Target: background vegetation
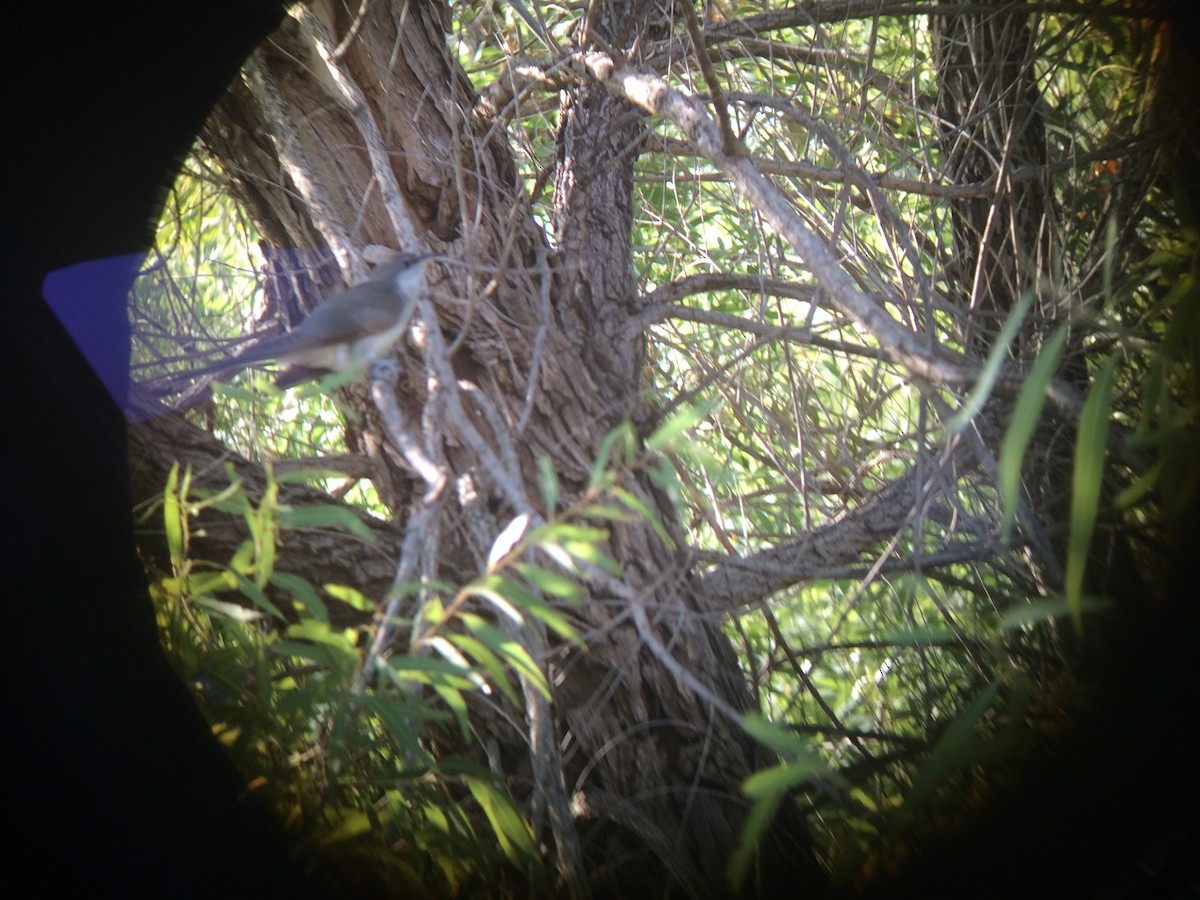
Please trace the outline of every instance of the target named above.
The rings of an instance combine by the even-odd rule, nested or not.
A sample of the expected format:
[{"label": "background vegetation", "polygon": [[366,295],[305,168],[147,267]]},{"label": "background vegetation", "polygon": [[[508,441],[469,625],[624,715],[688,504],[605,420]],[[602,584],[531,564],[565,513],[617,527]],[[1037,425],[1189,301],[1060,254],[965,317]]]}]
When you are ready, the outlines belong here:
[{"label": "background vegetation", "polygon": [[[272,245],[221,123],[207,129],[174,190],[132,311],[145,402],[170,402],[232,453],[161,424],[133,434],[136,475],[144,474],[140,515],[164,643],[248,778],[315,844],[333,845],[363,886],[394,895],[581,892],[616,882],[638,846],[662,864],[674,891],[705,894],[700,866],[635,811],[646,798],[588,789],[612,747],[679,726],[679,715],[616,712],[605,744],[582,747],[562,675],[626,623],[639,644],[632,665],[661,666],[699,709],[694,723],[728,716],[750,735],[735,841],[713,840],[729,890],[772,892],[759,852],[814,860],[785,875],[814,889],[829,872],[843,884],[886,866],[1005,788],[1031,754],[1070,726],[1123,629],[1155,608],[1164,548],[1196,491],[1199,263],[1195,208],[1178,168],[1195,150],[1168,19],[1126,3],[1043,11],[1032,4],[984,4],[967,11],[849,2],[661,8],[631,30],[615,26],[616,7],[453,3],[444,44],[471,84],[460,112],[480,158],[500,140],[515,163],[518,204],[558,267],[533,298],[634,359],[633,395],[599,394],[584,461],[526,424],[557,402],[533,380],[489,425],[499,466],[535,498],[524,509],[501,488],[490,527],[367,464],[374,404],[352,385],[279,394],[257,375],[202,393],[182,391],[176,373],[286,311],[277,273],[313,260]],[[465,361],[471,338],[508,313],[501,284],[545,263],[473,233],[465,202],[449,232],[427,222],[426,239],[469,264],[432,280],[431,297],[462,380],[492,386]],[[572,178],[619,224],[627,220],[604,166],[628,176],[627,240],[635,293],[617,308],[568,302],[573,276],[592,265],[566,226]],[[630,80],[596,117],[611,136],[636,118],[635,142],[595,161],[566,139],[606,69],[578,48],[699,101],[703,127],[660,100],[639,104]],[[699,598],[685,616],[722,630],[738,657],[726,673],[707,672],[665,603],[643,607],[619,590],[661,577]],[[695,793],[726,793],[703,749],[678,766]],[[448,439],[429,426],[434,389],[405,406],[430,446]],[[672,565],[640,559],[630,529],[647,528]],[[352,18],[318,6],[336,41],[353,41]],[[363,550],[383,572],[311,561]],[[745,679],[748,703],[720,691],[708,679]],[[433,364],[410,346],[407,364],[419,383]],[[632,842],[618,844],[597,822],[617,823]],[[443,471],[463,473],[451,439]],[[486,181],[477,158],[457,174]]]}]

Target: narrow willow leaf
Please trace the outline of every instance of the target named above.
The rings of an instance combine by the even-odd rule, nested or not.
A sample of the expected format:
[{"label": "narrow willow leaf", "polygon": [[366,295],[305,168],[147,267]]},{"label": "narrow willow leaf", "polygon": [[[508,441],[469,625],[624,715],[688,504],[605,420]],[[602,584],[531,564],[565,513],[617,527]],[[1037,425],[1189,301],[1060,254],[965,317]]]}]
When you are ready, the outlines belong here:
[{"label": "narrow willow leaf", "polygon": [[310,620],[288,626],[286,633],[289,637],[304,640],[327,644],[352,653],[356,653],[357,633],[352,629],[340,629],[332,627],[327,623]]},{"label": "narrow willow leaf", "polygon": [[467,706],[460,689],[444,681],[436,681],[431,685],[450,709],[459,725],[461,737],[465,740],[470,740],[470,730]]},{"label": "narrow willow leaf", "polygon": [[1107,362],[1089,392],[1081,412],[1076,444],[1065,589],[1066,600],[1077,632],[1082,629],[1082,591],[1088,553],[1098,514],[1107,446],[1108,421],[1111,411],[1116,359],[1114,355]]},{"label": "narrow willow leaf", "polygon": [[483,678],[474,670],[469,661],[458,648],[445,638],[440,636],[436,636],[428,640],[428,645],[434,649],[450,662],[459,667],[463,676],[468,679],[473,686],[490,694],[490,689]]},{"label": "narrow willow leaf", "polygon": [[348,586],[332,584],[324,584],[323,589],[333,597],[359,611],[368,612],[372,610],[372,603],[358,590]]},{"label": "narrow willow leaf", "polygon": [[933,792],[955,768],[970,763],[972,751],[972,736],[975,726],[988,710],[996,697],[999,685],[992,683],[979,692],[959,715],[954,720],[939,739],[922,767],[905,799],[904,805],[907,810],[914,810],[924,803]]},{"label": "narrow willow leaf", "polygon": [[876,639],[880,644],[902,646],[926,646],[955,643],[959,640],[959,636],[949,628],[929,627],[931,628],[918,628],[885,632],[880,634]]},{"label": "narrow willow leaf", "polygon": [[531,829],[519,813],[512,800],[485,779],[464,776],[464,780],[476,801],[484,811],[506,857],[516,866],[523,867],[539,858]]},{"label": "narrow willow leaf", "polygon": [[388,659],[387,666],[404,678],[432,685],[439,683],[449,685],[459,689],[468,689],[472,686],[462,666],[444,659],[410,655],[397,655]]},{"label": "narrow willow leaf", "polygon": [[611,504],[595,504],[580,510],[580,515],[586,518],[624,522],[631,521],[633,518],[627,510]]},{"label": "narrow willow leaf", "polygon": [[555,522],[541,526],[531,533],[530,539],[539,543],[554,542],[559,542],[567,540],[602,542],[608,539],[610,533],[607,529],[590,526],[584,526],[567,522]]},{"label": "narrow willow leaf", "polygon": [[563,543],[563,549],[574,558],[589,565],[597,567],[618,578],[622,577],[623,571],[620,565],[613,558],[594,543],[569,540]]},{"label": "narrow willow leaf", "polygon": [[753,799],[765,799],[784,794],[793,787],[815,778],[824,777],[828,772],[828,766],[815,753],[807,752],[804,758],[800,758],[757,772],[746,779],[743,785],[743,792]]},{"label": "narrow willow leaf", "polygon": [[806,741],[784,726],[770,720],[758,713],[751,713],[743,716],[741,723],[744,730],[752,737],[773,750],[779,756],[812,766],[820,766],[813,771],[825,777],[831,777],[835,774],[817,756]]},{"label": "narrow willow leaf", "polygon": [[184,535],[185,525],[183,517],[183,504],[176,492],[179,479],[179,465],[175,462],[170,470],[164,494],[164,507],[163,516],[165,533],[172,569],[177,573],[183,570],[186,559],[186,551],[184,545]]},{"label": "narrow willow leaf", "polygon": [[560,488],[557,474],[552,463],[546,455],[540,455],[537,459],[538,480],[544,503],[547,517],[552,517],[555,512],[560,494]]},{"label": "narrow willow leaf", "polygon": [[1130,508],[1155,489],[1165,468],[1165,460],[1160,460],[1139,476],[1119,493],[1114,501],[1115,508],[1123,510]]},{"label": "narrow willow leaf", "polygon": [[550,699],[549,689],[544,676],[541,670],[523,646],[516,640],[506,635],[478,616],[471,614],[463,614],[463,621],[472,632],[476,636],[497,654],[507,661],[509,665],[536,687],[546,698]]},{"label": "narrow willow leaf", "polygon": [[[428,767],[433,764],[432,756],[418,742],[422,722],[444,722],[450,718],[449,714],[409,700],[411,696],[406,689],[396,692],[390,692],[386,695],[376,694],[365,694],[358,698],[359,703],[377,718],[387,731],[401,746],[407,756],[418,766]],[[402,684],[396,686],[406,688]]]},{"label": "narrow willow leaf", "polygon": [[[1008,632],[1032,624],[1069,615],[1071,611],[1067,605],[1065,598],[1049,597],[1015,605],[1001,615],[998,626],[1000,632]],[[1084,612],[1098,612],[1111,608],[1111,602],[1103,599],[1084,596],[1080,605]]]},{"label": "narrow willow leaf", "polygon": [[280,527],[288,529],[313,528],[339,528],[349,532],[369,543],[375,543],[375,535],[365,523],[349,508],[330,504],[299,507],[285,507],[280,509],[278,519]]},{"label": "narrow willow leaf", "polygon": [[586,647],[576,631],[558,611],[514,582],[504,579],[497,587],[498,591],[520,608],[525,610],[548,626],[558,634],[585,649]]},{"label": "narrow willow leaf", "polygon": [[328,832],[318,838],[318,844],[326,846],[350,840],[363,834],[369,833],[372,829],[371,821],[364,811],[353,810],[347,810],[340,821]]},{"label": "narrow willow leaf", "polygon": [[673,415],[650,435],[645,441],[646,449],[653,452],[659,452],[669,449],[680,440],[685,433],[695,427],[709,412],[709,408],[704,405],[695,405],[686,407]]},{"label": "narrow willow leaf", "polygon": [[485,670],[492,684],[496,685],[505,696],[516,705],[520,703],[516,692],[496,652],[483,641],[469,635],[451,634],[447,638],[465,654]]},{"label": "narrow willow leaf", "polygon": [[257,563],[255,567],[255,582],[260,588],[266,586],[273,572],[276,558],[276,532],[279,511],[278,496],[278,484],[274,481],[272,472],[268,467],[267,472],[268,480],[260,505],[254,517],[258,526],[257,531],[252,527],[257,549]]},{"label": "narrow willow leaf", "polygon": [[566,571],[575,572],[576,568],[574,561],[570,555],[562,546],[556,543],[543,543],[539,549]]},{"label": "narrow willow leaf", "polygon": [[278,572],[273,573],[270,579],[271,584],[289,593],[301,604],[308,615],[320,622],[329,624],[329,617],[327,608],[317,593],[316,589],[304,579],[294,573]]},{"label": "narrow willow leaf", "polygon": [[467,586],[463,592],[468,595],[480,598],[491,604],[512,621],[519,625],[524,624],[524,620],[521,614],[500,592],[490,585],[483,583],[483,578]]},{"label": "narrow willow leaf", "polygon": [[1010,312],[991,350],[974,388],[963,406],[946,425],[946,434],[955,434],[962,431],[982,408],[991,393],[1007,355],[1009,347],[1032,304],[1033,296],[1032,292],[1026,292]]},{"label": "narrow willow leaf", "polygon": [[242,606],[238,604],[203,596],[199,596],[192,599],[192,603],[211,612],[236,621],[247,622],[254,621],[263,617],[263,613]]},{"label": "narrow willow leaf", "polygon": [[245,596],[258,608],[268,613],[280,621],[284,621],[285,617],[269,599],[259,585],[239,573],[235,573],[238,584],[238,590]]},{"label": "narrow willow leaf", "polygon": [[[628,423],[622,423],[603,437],[589,480],[589,489],[594,490],[604,490],[612,481],[612,475],[608,470],[609,463],[614,454],[614,448],[621,449],[628,443]],[[617,443],[621,441],[621,448],[617,448]]]},{"label": "narrow willow leaf", "polygon": [[561,574],[542,567],[527,563],[518,563],[516,567],[523,577],[543,592],[566,600],[577,601],[581,593],[581,588],[577,582]]},{"label": "narrow willow leaf", "polygon": [[1015,407],[1012,420],[1005,435],[999,462],[999,482],[1003,513],[1003,536],[1007,540],[1015,517],[1021,480],[1022,461],[1045,403],[1045,391],[1057,368],[1067,334],[1066,327],[1062,326],[1053,333],[1029,373]]},{"label": "narrow willow leaf", "polygon": [[658,515],[640,498],[631,492],[621,487],[614,487],[612,491],[614,496],[623,503],[653,529],[658,536],[670,547],[674,547],[674,542],[666,530]]},{"label": "narrow willow leaf", "polygon": [[783,797],[782,793],[755,800],[745,821],[736,847],[727,864],[726,871],[726,878],[735,895],[740,895],[758,846],[767,828],[773,819]]},{"label": "narrow willow leaf", "polygon": [[500,533],[496,538],[488,555],[487,562],[488,572],[492,571],[513,552],[527,532],[530,522],[530,516],[526,514],[520,514],[514,518]]}]

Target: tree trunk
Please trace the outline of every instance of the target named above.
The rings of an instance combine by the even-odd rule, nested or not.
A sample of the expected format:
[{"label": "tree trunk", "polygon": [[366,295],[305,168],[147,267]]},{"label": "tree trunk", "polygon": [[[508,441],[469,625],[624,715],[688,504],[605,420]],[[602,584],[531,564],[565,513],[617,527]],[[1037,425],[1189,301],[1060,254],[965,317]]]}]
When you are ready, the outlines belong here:
[{"label": "tree trunk", "polygon": [[[650,427],[655,414],[639,396],[643,339],[627,329],[638,295],[630,249],[632,171],[645,115],[600,87],[564,91],[554,181],[554,250],[532,216],[506,136],[504,113],[476,95],[445,49],[445,9],[427,0],[368,5],[361,28],[339,3],[317,3],[288,19],[278,35],[257,51],[202,131],[203,147],[216,157],[267,240],[274,247],[324,247],[347,275],[358,274],[356,251],[368,244],[427,246],[474,267],[449,266],[429,278],[437,331],[426,321],[425,343],[400,348],[407,362],[397,395],[408,422],[422,422],[422,439],[451,485],[434,501],[440,538],[420,575],[459,585],[482,572],[492,540],[518,514],[554,515],[536,500],[537,459],[545,455],[558,475],[564,506],[582,494],[605,435],[627,418]],[[561,878],[577,893],[626,896],[718,893],[747,809],[740,783],[770,759],[731,717],[753,705],[718,609],[707,608],[685,560],[645,521],[615,524],[607,550],[623,569],[623,579],[593,579],[581,604],[567,609],[587,643],[586,653],[550,642],[539,648],[553,693],[553,707],[525,709],[529,734],[498,725],[491,735],[505,760],[534,755],[520,770],[534,772],[524,794],[544,844],[554,847]],[[423,506],[424,488],[390,443],[364,388],[350,385],[343,398],[361,415],[350,448],[371,457],[375,483],[401,520]],[[762,869],[801,895],[815,876],[803,823],[786,808],[780,817],[784,836],[766,846]],[[602,6],[590,26],[618,46],[633,46],[639,34],[663,28],[658,10],[615,1]],[[671,505],[643,474],[632,473],[624,483],[673,529]],[[162,434],[134,442],[134,456],[166,455]],[[162,462],[144,465],[143,495],[151,496],[164,470]],[[382,598],[387,575],[364,573],[360,583]],[[320,271],[302,308],[325,291]],[[396,529],[377,527],[396,554]],[[456,753],[480,755],[478,748],[454,747]],[[315,583],[338,578],[314,570]],[[546,807],[548,824],[531,811]]]}]

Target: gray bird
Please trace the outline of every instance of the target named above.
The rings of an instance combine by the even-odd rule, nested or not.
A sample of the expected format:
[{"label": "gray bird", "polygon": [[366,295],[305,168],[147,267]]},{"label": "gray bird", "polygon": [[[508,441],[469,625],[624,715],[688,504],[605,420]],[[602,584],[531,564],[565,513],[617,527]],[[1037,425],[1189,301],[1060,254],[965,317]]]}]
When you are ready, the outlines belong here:
[{"label": "gray bird", "polygon": [[403,335],[422,290],[425,264],[442,255],[398,253],[395,257],[377,266],[367,280],[323,301],[292,331],[252,346],[234,358],[209,365],[188,373],[189,378],[226,372],[268,360],[274,360],[288,365],[275,380],[279,387],[286,388],[325,373],[361,368],[387,355]]}]

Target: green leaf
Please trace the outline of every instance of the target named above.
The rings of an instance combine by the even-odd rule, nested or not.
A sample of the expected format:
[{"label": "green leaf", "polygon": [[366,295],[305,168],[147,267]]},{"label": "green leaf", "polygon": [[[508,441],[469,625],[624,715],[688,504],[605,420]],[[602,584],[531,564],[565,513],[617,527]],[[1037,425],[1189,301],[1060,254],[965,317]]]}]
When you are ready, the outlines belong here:
[{"label": "green leaf", "polygon": [[1167,464],[1161,459],[1121,490],[1114,501],[1115,508],[1123,510],[1130,508],[1155,489]]},{"label": "green leaf", "polygon": [[263,613],[231,602],[217,600],[211,597],[199,596],[192,599],[193,604],[216,614],[236,621],[245,622],[254,621],[263,617]]},{"label": "green leaf", "polygon": [[505,659],[511,667],[537,688],[546,698],[550,699],[549,689],[542,671],[523,646],[516,640],[500,631],[477,615],[467,613],[462,616],[464,623],[486,646]]},{"label": "green leaf", "polygon": [[475,688],[482,689],[486,692],[491,692],[485,681],[474,668],[468,660],[448,638],[440,636],[435,636],[428,639],[426,644],[435,650],[450,662],[460,667],[462,673]]},{"label": "green leaf", "polygon": [[626,522],[633,518],[626,509],[610,504],[598,504],[586,507],[579,512],[581,516],[587,518]]},{"label": "green leaf", "polygon": [[539,859],[532,831],[508,796],[499,790],[487,779],[462,776],[473,796],[486,815],[505,855],[514,865],[522,868]]},{"label": "green leaf", "polygon": [[436,681],[431,685],[450,709],[459,725],[461,735],[464,741],[470,740],[470,730],[467,706],[461,692],[463,690],[444,681]]},{"label": "green leaf", "polygon": [[458,648],[486,671],[490,679],[513,704],[520,704],[518,696],[498,656],[482,641],[469,635],[453,634],[447,637]]},{"label": "green leaf", "polygon": [[270,579],[271,584],[291,594],[299,603],[308,615],[320,622],[328,624],[329,618],[327,608],[317,593],[315,588],[304,579],[292,573],[278,572],[273,573]]},{"label": "green leaf", "polygon": [[279,510],[278,521],[281,528],[291,529],[310,528],[340,528],[353,534],[368,543],[375,544],[375,535],[351,508],[337,505],[316,505],[293,508],[285,506]]},{"label": "green leaf", "polygon": [[284,621],[285,617],[267,597],[259,585],[250,580],[240,573],[235,573],[238,590],[252,602],[254,606],[268,613],[280,621]]},{"label": "green leaf", "polygon": [[550,459],[544,455],[538,455],[537,462],[538,478],[547,516],[549,517],[554,515],[560,493],[560,489],[557,474]]},{"label": "green leaf", "polygon": [[406,679],[432,685],[436,683],[446,684],[461,689],[468,689],[473,686],[469,678],[469,669],[443,659],[411,655],[397,655],[389,658],[387,662],[388,667]]},{"label": "green leaf", "polygon": [[326,846],[349,840],[371,831],[372,826],[369,818],[364,812],[357,810],[347,810],[339,822],[328,832],[320,837],[319,843]]},{"label": "green leaf", "polygon": [[370,601],[358,590],[348,586],[332,584],[324,584],[323,589],[333,597],[361,612],[371,612],[373,607]]},{"label": "green leaf", "polygon": [[612,491],[613,495],[624,504],[654,530],[657,535],[670,547],[674,547],[674,542],[666,530],[659,517],[644,501],[631,492],[618,486],[613,486]]},{"label": "green leaf", "polygon": [[1001,370],[1009,348],[1033,301],[1033,292],[1028,290],[1010,312],[991,350],[974,388],[963,406],[946,425],[946,434],[955,434],[963,430],[981,409],[990,395]]},{"label": "green leaf", "polygon": [[577,582],[561,574],[530,563],[521,562],[515,566],[522,576],[532,584],[545,593],[571,601],[577,601],[581,594],[581,588]]},{"label": "green leaf", "polygon": [[426,722],[444,722],[451,718],[449,714],[410,700],[411,694],[403,691],[393,696],[382,696],[378,694],[367,694],[360,697],[359,702],[375,716],[393,739],[397,741],[409,757],[420,767],[430,767],[433,763],[432,758],[420,744],[418,739],[423,730],[422,725]]},{"label": "green leaf", "polygon": [[[482,599],[491,604],[511,620],[518,624],[524,624],[524,619],[520,612],[497,590],[493,586],[485,584],[486,578],[472,583],[464,588],[464,594]],[[494,577],[498,578],[501,576],[488,576],[488,578]]]},{"label": "green leaf", "polygon": [[553,522],[541,526],[531,532],[529,537],[531,541],[539,544],[557,542],[562,542],[567,540],[592,542],[597,543],[606,541],[609,537],[609,531],[604,528],[580,525],[568,522]]},{"label": "green leaf", "polygon": [[544,623],[559,635],[586,650],[586,646],[575,630],[558,611],[511,580],[501,578],[497,578],[488,586],[518,608],[526,611]]},{"label": "green leaf", "polygon": [[890,631],[881,633],[876,640],[880,643],[901,646],[927,646],[956,643],[960,638],[955,632],[948,628],[928,627],[930,628],[918,628]]},{"label": "green leaf", "polygon": [[179,466],[176,462],[171,468],[164,493],[164,508],[163,515],[165,535],[173,572],[179,573],[183,571],[186,560],[186,554],[184,536],[186,525],[183,514],[183,504],[176,492],[179,480]]},{"label": "green leaf", "polygon": [[1082,631],[1082,591],[1088,553],[1098,514],[1107,446],[1108,421],[1111,409],[1116,360],[1115,355],[1110,357],[1089,391],[1080,417],[1075,454],[1065,590],[1067,604],[1077,631]]},{"label": "green leaf", "polygon": [[726,879],[736,895],[740,894],[761,839],[783,799],[783,794],[779,793],[755,800],[746,818],[736,846],[726,866]]},{"label": "green leaf", "polygon": [[[998,628],[1003,633],[1015,630],[1030,624],[1063,617],[1072,613],[1064,597],[1050,597],[1016,605],[1006,610],[1000,617]],[[1099,612],[1111,608],[1111,602],[1104,599],[1084,596],[1081,601],[1081,609],[1085,612]]]},{"label": "green leaf", "polygon": [[1066,326],[1061,326],[1052,334],[1031,370],[1023,386],[1003,442],[999,463],[999,482],[1003,513],[1003,533],[1007,541],[1015,517],[1021,477],[1022,461],[1039,419],[1045,402],[1045,391],[1057,368],[1067,334]]},{"label": "green leaf", "polygon": [[749,713],[742,717],[742,725],[748,734],[784,758],[784,762],[753,774],[743,782],[743,791],[754,802],[740,834],[738,843],[727,865],[726,876],[736,891],[744,881],[761,838],[779,806],[792,788],[817,778],[840,785],[844,781],[804,740],[785,727],[757,713]]},{"label": "green leaf", "polygon": [[971,761],[973,750],[971,737],[975,727],[993,703],[999,687],[993,682],[979,692],[940,737],[917,776],[904,802],[904,809],[911,811],[922,805],[934,791],[956,767],[967,764]]},{"label": "green leaf", "polygon": [[204,498],[193,503],[192,508],[193,516],[203,510],[211,507],[220,511],[242,516],[249,507],[249,502],[242,489],[242,483],[240,477],[227,468],[227,474],[230,478],[229,486],[214,494],[206,494]]},{"label": "green leaf", "polygon": [[744,781],[743,790],[746,795],[754,799],[767,799],[780,796],[792,788],[814,778],[827,776],[829,769],[823,760],[811,751],[806,751],[804,758],[798,758],[755,773]]},{"label": "green leaf", "polygon": [[672,416],[652,433],[645,441],[645,448],[652,452],[660,452],[671,449],[681,438],[684,434],[692,429],[710,413],[710,406],[697,404],[686,406]]},{"label": "green leaf", "polygon": [[630,422],[625,421],[608,433],[602,441],[589,480],[589,489],[594,491],[606,489],[613,482],[613,476],[608,470],[609,463],[615,454],[618,465],[632,455],[636,440],[636,436]]},{"label": "green leaf", "polygon": [[570,555],[581,562],[597,567],[618,578],[622,577],[623,569],[613,558],[594,543],[567,540],[563,542],[562,547]]},{"label": "green leaf", "polygon": [[742,717],[741,723],[744,730],[752,737],[765,745],[782,757],[799,756],[810,753],[809,745],[792,731],[758,713],[749,713]]}]

